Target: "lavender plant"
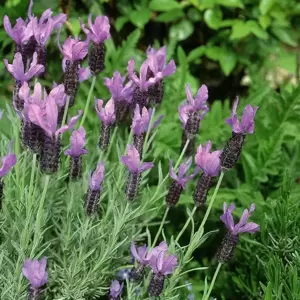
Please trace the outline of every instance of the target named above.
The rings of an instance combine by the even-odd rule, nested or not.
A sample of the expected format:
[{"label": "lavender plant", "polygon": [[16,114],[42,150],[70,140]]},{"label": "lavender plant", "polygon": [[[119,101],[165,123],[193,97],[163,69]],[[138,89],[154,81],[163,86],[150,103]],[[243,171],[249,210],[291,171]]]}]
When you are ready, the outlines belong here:
[{"label": "lavender plant", "polygon": [[[159,49],[149,48],[140,69],[139,78],[135,73],[135,60],[128,61],[128,76],[130,80],[124,87],[124,80],[118,71],[114,72],[112,79],[103,79],[111,93],[111,98],[105,105],[103,100],[96,100],[96,111],[101,121],[100,149],[108,151],[99,155],[95,144],[84,147],[91,133],[82,126],[87,116],[94,119],[96,115],[89,105],[96,83],[103,81],[100,73],[104,71],[105,51],[104,41],[110,37],[110,27],[108,17],[97,16],[93,25],[89,15],[89,29],[80,21],[82,30],[86,35],[84,42],[77,37],[68,37],[59,49],[63,55],[63,84],[56,85],[48,93],[38,80],[42,77],[47,81],[47,40],[54,29],[59,28],[59,38],[67,17],[62,14],[51,18],[52,10],[45,11],[39,20],[30,13],[33,7],[32,0],[29,6],[28,21],[18,21],[13,30],[23,32],[20,38],[7,24],[8,17],[4,17],[7,33],[15,39],[17,49],[12,66],[5,60],[6,66],[17,82],[11,107],[7,107],[6,115],[13,115],[13,106],[16,112],[12,119],[21,118],[23,124],[21,130],[24,149],[19,148],[20,131],[14,128],[16,144],[16,156],[10,152],[3,160],[0,172],[0,195],[2,200],[3,185],[2,178],[6,174],[7,188],[3,209],[0,213],[2,243],[0,265],[7,276],[1,276],[0,286],[2,299],[96,299],[103,295],[113,300],[122,299],[142,299],[159,296],[163,299],[180,299],[180,282],[188,271],[188,264],[192,259],[194,251],[201,246],[214,231],[205,233],[204,229],[215,201],[226,170],[233,167],[240,155],[245,135],[254,132],[254,118],[257,108],[246,107],[241,124],[237,119],[235,103],[230,123],[234,134],[223,150],[211,152],[211,142],[199,147],[195,154],[192,146],[200,128],[200,122],[208,111],[208,88],[203,84],[194,99],[189,85],[186,86],[187,101],[178,109],[184,129],[182,148],[174,167],[171,160],[169,173],[164,176],[161,164],[152,157],[149,162],[144,162],[143,157],[151,156],[150,147],[162,118],[155,121],[155,110],[148,107],[161,103],[164,96],[164,78],[175,73],[176,68],[174,60],[166,63],[166,46]],[[221,263],[228,262],[236,245],[239,232],[257,232],[259,225],[247,222],[254,205],[243,214],[239,223],[234,226],[232,215],[233,206],[225,207],[221,218],[228,230],[217,256],[220,263],[210,284],[209,290],[204,290],[203,299],[208,300],[220,270]],[[180,232],[173,236],[168,236],[163,229],[171,206],[175,210],[182,192],[188,182],[192,182],[200,168],[203,172],[193,194],[195,205]],[[75,100],[79,81],[87,78],[93,76],[84,110],[80,109],[78,115],[68,120],[69,106],[78,105]],[[113,279],[116,271],[126,267],[130,251],[134,259],[129,277],[123,283]],[[165,197],[167,206],[158,230],[153,237],[148,228],[156,217]],[[116,122],[125,129],[127,141],[116,130],[117,139],[110,138],[110,131]],[[192,164],[192,159],[181,162],[187,151],[195,156],[196,169],[191,175],[186,175]],[[178,243],[190,224],[192,228],[189,244],[184,247]],[[154,191],[149,188],[154,166],[158,167],[159,177]],[[83,112],[80,128],[72,132],[69,149],[64,138],[68,131],[74,128]],[[205,212],[199,228],[194,219],[197,207]],[[209,202],[205,206],[212,182],[212,177],[218,177],[218,181]],[[70,157],[69,170],[61,161],[62,151]],[[131,135],[123,122],[127,117],[132,119]],[[89,68],[82,68],[82,64],[88,55],[90,45]],[[82,166],[81,157],[87,153],[87,167]],[[168,190],[165,184],[169,176],[173,180]],[[22,272],[29,281],[29,290],[22,276]],[[109,157],[110,151],[114,151],[117,159]],[[88,175],[88,171],[96,164],[96,169]],[[34,87],[29,81],[35,77]],[[16,164],[14,172],[7,172]],[[141,241],[148,245],[138,246]],[[64,111],[62,121],[59,114]],[[36,52],[29,51],[32,46]],[[71,180],[66,182],[68,175]]]}]

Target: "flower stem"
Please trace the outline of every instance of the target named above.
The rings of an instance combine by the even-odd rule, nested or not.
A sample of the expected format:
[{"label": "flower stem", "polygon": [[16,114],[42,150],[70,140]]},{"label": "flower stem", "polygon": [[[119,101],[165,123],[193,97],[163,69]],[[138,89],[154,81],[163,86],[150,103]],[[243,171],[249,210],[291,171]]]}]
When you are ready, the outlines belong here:
[{"label": "flower stem", "polygon": [[154,239],[152,244],[152,248],[154,247],[159,237],[164,225],[166,219],[170,208],[168,205],[165,210],[165,211],[164,215],[160,224],[160,226]]},{"label": "flower stem", "polygon": [[64,108],[64,113],[62,121],[62,126],[64,126],[66,122],[68,112],[70,100],[70,96],[67,96],[66,104]]},{"label": "flower stem", "polygon": [[92,96],[96,81],[96,76],[93,76],[92,83],[89,91],[87,100],[86,105],[84,111],[84,112],[80,125],[81,126],[83,125],[89,109],[89,107],[91,100]]},{"label": "flower stem", "polygon": [[152,111],[151,117],[149,123],[148,129],[146,135],[144,143],[144,148],[143,152],[146,153],[147,153],[149,147],[148,144],[147,146],[149,137],[151,130],[151,128],[153,124],[153,121],[155,113],[155,106]]},{"label": "flower stem", "polygon": [[196,211],[197,207],[195,205],[191,213],[191,215],[190,215],[182,229],[178,235],[175,240],[175,242],[178,242],[180,238],[185,231],[193,217]]},{"label": "flower stem", "polygon": [[31,204],[32,195],[34,184],[34,180],[36,167],[37,155],[35,152],[33,155],[32,164],[30,180],[29,188],[28,197],[30,200],[30,206]]},{"label": "flower stem", "polygon": [[110,153],[111,152],[112,146],[114,143],[115,138],[118,130],[118,126],[115,126],[110,142],[106,153],[105,159],[106,161]]},{"label": "flower stem", "polygon": [[219,263],[215,272],[213,276],[212,282],[211,282],[208,293],[205,296],[204,300],[209,300],[210,295],[214,286],[216,280],[219,272],[221,268],[222,264],[222,263],[219,262]]},{"label": "flower stem", "polygon": [[222,171],[220,175],[215,189],[212,197],[210,201],[209,205],[207,209],[204,217],[202,221],[198,230],[198,232],[203,229],[207,220],[213,205],[216,198],[216,196],[220,187],[222,181],[224,176],[224,171]]}]

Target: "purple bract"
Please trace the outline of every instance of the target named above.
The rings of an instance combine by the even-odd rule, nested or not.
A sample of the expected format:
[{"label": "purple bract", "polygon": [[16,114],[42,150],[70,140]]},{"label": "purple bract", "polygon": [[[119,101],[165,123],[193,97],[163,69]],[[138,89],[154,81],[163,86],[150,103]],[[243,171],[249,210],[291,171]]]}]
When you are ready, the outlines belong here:
[{"label": "purple bract", "polygon": [[12,153],[12,144],[13,142],[11,140],[9,147],[9,152],[7,156],[2,157],[2,165],[0,169],[0,178],[4,177],[11,169],[16,164],[17,160],[16,155]]},{"label": "purple bract", "polygon": [[190,167],[192,163],[192,158],[191,158],[186,161],[186,162],[181,164],[179,167],[178,171],[178,175],[176,175],[175,171],[172,164],[172,160],[170,160],[170,169],[169,174],[172,179],[182,186],[182,188],[185,188],[185,184],[191,179],[195,177],[196,173],[196,172],[188,176],[185,176],[185,174],[188,170]]},{"label": "purple bract", "polygon": [[104,164],[105,163],[101,162],[97,165],[96,169],[89,178],[89,188],[94,191],[96,190],[100,190],[101,189],[101,185],[104,179],[104,170],[105,172]]},{"label": "purple bract", "polygon": [[84,148],[86,141],[86,133],[84,127],[81,126],[78,130],[74,130],[72,133],[70,140],[71,145],[69,150],[68,148],[64,153],[65,155],[69,155],[73,157],[78,157],[84,154],[86,154],[89,152]]}]

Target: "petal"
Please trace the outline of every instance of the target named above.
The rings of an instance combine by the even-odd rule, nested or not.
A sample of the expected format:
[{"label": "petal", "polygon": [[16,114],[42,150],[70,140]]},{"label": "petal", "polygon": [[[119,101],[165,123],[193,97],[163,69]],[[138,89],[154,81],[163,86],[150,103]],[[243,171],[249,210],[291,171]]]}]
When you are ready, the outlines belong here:
[{"label": "petal", "polygon": [[139,256],[135,245],[132,241],[130,249],[131,251],[132,256],[138,261],[140,261],[140,256]]},{"label": "petal", "polygon": [[169,175],[173,180],[177,181],[178,179],[178,178],[176,174],[172,164],[172,160],[170,160]]},{"label": "petal", "polygon": [[92,190],[100,190],[101,188],[101,183],[103,182],[104,178],[105,167],[104,166],[104,162],[99,162],[101,163],[98,163],[96,170],[93,172],[91,178],[90,183],[89,185]]},{"label": "petal", "polygon": [[161,272],[161,273],[165,275],[172,274],[174,270],[177,265],[177,257],[174,255],[170,255],[164,259],[163,266]]},{"label": "petal", "polygon": [[52,97],[48,97],[46,101],[46,108],[47,122],[49,129],[53,135],[56,131],[58,114],[58,110],[57,105],[54,98]]},{"label": "petal", "polygon": [[88,45],[87,43],[82,41],[79,41],[75,43],[75,44],[72,48],[72,59],[73,61],[82,60],[88,53]]},{"label": "petal", "polygon": [[175,73],[176,71],[176,66],[174,60],[171,60],[167,66],[163,69],[162,73],[162,77],[170,76],[171,75]]},{"label": "petal", "polygon": [[91,76],[92,75],[89,67],[85,68],[79,68],[79,82],[82,82],[90,78]]},{"label": "petal", "polygon": [[194,101],[190,86],[189,84],[186,84],[186,94],[188,102],[193,106],[194,106]]},{"label": "petal", "polygon": [[134,173],[139,172],[140,156],[136,148],[132,145],[128,145],[127,148],[127,155],[121,157],[121,162],[128,168],[130,172]]},{"label": "petal", "polygon": [[83,111],[79,110],[77,115],[71,118],[68,124],[66,125],[65,125],[56,131],[55,134],[58,135],[63,133],[68,130],[72,129],[76,124],[78,120],[81,116]]},{"label": "petal", "polygon": [[151,162],[145,162],[141,164],[139,168],[139,173],[145,172],[145,171],[154,167],[154,164]]},{"label": "petal", "polygon": [[138,85],[139,83],[139,79],[135,73],[134,70],[135,67],[135,63],[133,59],[131,60],[129,60],[127,68],[128,74],[130,78],[134,83]]},{"label": "petal", "polygon": [[238,229],[238,233],[252,233],[256,232],[260,230],[260,226],[257,224],[253,222],[251,222],[247,223],[247,224],[243,226]]}]

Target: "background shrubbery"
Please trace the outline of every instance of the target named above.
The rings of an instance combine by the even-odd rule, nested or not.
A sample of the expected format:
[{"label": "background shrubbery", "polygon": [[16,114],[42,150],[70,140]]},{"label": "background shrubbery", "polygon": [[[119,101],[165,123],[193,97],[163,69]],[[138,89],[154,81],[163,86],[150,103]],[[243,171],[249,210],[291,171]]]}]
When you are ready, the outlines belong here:
[{"label": "background shrubbery", "polygon": [[[300,177],[300,93],[299,87],[300,43],[300,5],[297,0],[195,0],[177,1],[173,0],[107,1],[51,1],[42,0],[35,3],[34,11],[37,15],[49,7],[56,11],[62,10],[70,15],[65,35],[81,35],[78,17],[86,21],[88,13],[108,15],[112,26],[112,39],[107,41],[106,69],[101,77],[111,77],[113,72],[118,69],[124,75],[128,59],[133,58],[141,64],[148,46],[167,45],[168,57],[176,59],[177,73],[166,81],[165,97],[159,112],[166,115],[148,156],[157,162],[161,161],[163,174],[168,173],[168,157],[177,157],[180,150],[181,127],[177,114],[177,107],[185,97],[185,84],[189,81],[194,91],[202,84],[207,84],[209,91],[210,111],[202,123],[197,142],[213,141],[217,148],[221,148],[230,135],[230,128],[224,124],[224,119],[229,116],[231,103],[235,96],[239,95],[243,104],[258,105],[255,134],[248,137],[237,167],[226,174],[206,230],[222,228],[219,219],[223,202],[236,202],[239,207],[247,207],[255,201],[257,209],[253,217],[261,226],[261,232],[254,238],[243,237],[233,260],[221,273],[212,294],[219,299],[299,299],[300,245],[298,237],[300,233],[299,183]],[[58,199],[50,201],[57,224],[51,223],[50,237],[53,230],[62,236],[43,247],[54,249],[56,243],[66,240],[65,251],[68,251],[68,243],[82,245],[79,234],[86,234],[86,251],[98,242],[94,238],[97,233],[83,233],[84,224],[78,224],[78,228],[66,228],[59,226],[66,213],[58,210],[64,198],[58,195]],[[192,206],[192,186],[185,192],[177,208],[171,211],[165,233],[169,235],[177,233],[186,219],[186,208]],[[223,232],[211,236],[194,254],[195,258],[188,267],[213,266],[215,253]],[[13,221],[0,220],[5,231],[9,222],[20,222],[13,225],[18,234],[11,232],[11,248],[5,247],[6,251],[14,251],[16,256],[24,244],[17,245],[24,225],[19,218],[25,213],[22,204],[17,204],[18,192],[11,192],[15,207]],[[48,48],[48,58],[52,59],[48,66],[48,73],[43,83],[51,87],[52,81],[62,82],[61,60],[54,36],[52,41]],[[182,281],[191,283],[195,299],[200,299],[204,286],[206,273],[209,281],[214,269],[210,268],[206,272],[189,272]],[[6,13],[13,20],[20,16],[25,17],[27,10],[27,1],[9,0],[1,6],[0,21]],[[1,108],[11,104],[13,82],[2,63],[0,67]],[[88,149],[96,145],[99,135],[99,122],[92,109],[85,124],[88,135]],[[0,45],[1,57],[12,59],[13,45],[2,27],[0,33]],[[84,107],[90,82],[81,83],[74,112],[79,107]],[[98,98],[107,99],[110,94],[99,79],[94,93]],[[80,276],[78,266],[68,266],[64,279]],[[8,135],[11,129],[7,115],[1,126],[1,133]],[[125,237],[131,231],[145,232],[145,227],[135,225],[122,231]],[[7,268],[8,262],[2,258],[8,254],[0,247],[0,264]],[[149,182],[150,192],[155,190],[158,178],[152,176]],[[163,213],[161,208],[156,216],[157,210],[149,219],[156,217],[155,221],[159,222]],[[108,226],[100,230],[110,230],[115,225],[107,214]],[[190,291],[183,287],[180,299],[186,299]],[[157,229],[157,222],[150,226],[144,221],[154,235]],[[195,218],[196,222],[201,220],[204,212],[198,211]],[[0,285],[5,299],[11,299],[4,290],[8,288]],[[61,180],[58,184],[62,194],[65,188]],[[88,162],[90,169],[96,158],[91,157]],[[181,240],[189,242],[189,231]],[[71,286],[75,289],[78,282],[74,279]],[[70,232],[76,232],[79,236],[69,236]],[[158,199],[156,205],[161,205],[163,201]],[[112,272],[104,268],[104,274]],[[104,231],[97,236],[106,235]],[[71,218],[77,215],[66,215]]]}]

